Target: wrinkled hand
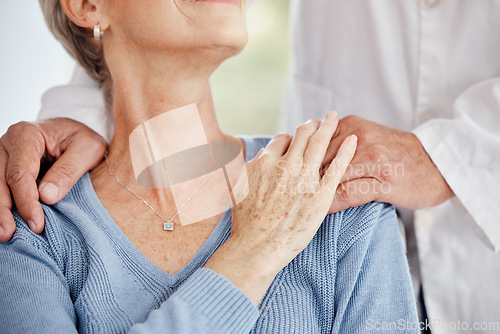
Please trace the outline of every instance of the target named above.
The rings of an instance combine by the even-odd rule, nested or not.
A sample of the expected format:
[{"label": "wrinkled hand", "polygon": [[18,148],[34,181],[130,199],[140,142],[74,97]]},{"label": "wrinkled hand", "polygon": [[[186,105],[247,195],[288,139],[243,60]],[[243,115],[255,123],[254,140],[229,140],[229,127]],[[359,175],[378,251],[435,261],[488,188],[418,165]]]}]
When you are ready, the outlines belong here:
[{"label": "wrinkled hand", "polygon": [[[10,127],[5,135],[0,138],[0,241],[5,242],[11,238],[15,230],[15,224],[11,212],[12,204],[10,190],[20,214],[34,232],[39,233],[43,231],[44,225],[44,216],[39,199],[48,204],[53,204],[62,199],[85,172],[95,167],[101,160],[106,148],[106,143],[99,135],[84,125],[69,119],[59,118],[36,123],[20,122]],[[42,158],[49,163],[57,160],[44,176],[37,189],[36,180],[40,170],[40,162]]]},{"label": "wrinkled hand", "polygon": [[335,155],[342,141],[351,134],[356,134],[359,139],[356,154],[343,178],[329,212],[333,213],[373,201],[390,203],[405,208],[416,210],[437,205],[453,197],[454,194],[414,134],[393,129],[364,119],[356,116],[349,116],[339,121],[339,125],[322,164],[327,165]]},{"label": "wrinkled hand", "polygon": [[312,239],[326,215],[335,195],[335,190],[352,158],[356,148],[356,136],[351,136],[341,145],[335,158],[322,178],[320,178],[320,166],[338,122],[336,114],[331,113],[321,122],[311,121],[299,127],[294,138],[284,134],[275,136],[264,150],[247,164],[249,191],[247,197],[233,209],[233,219],[230,239],[209,261],[206,266],[220,273],[233,282],[257,304],[271,283],[274,276],[304,249]]}]

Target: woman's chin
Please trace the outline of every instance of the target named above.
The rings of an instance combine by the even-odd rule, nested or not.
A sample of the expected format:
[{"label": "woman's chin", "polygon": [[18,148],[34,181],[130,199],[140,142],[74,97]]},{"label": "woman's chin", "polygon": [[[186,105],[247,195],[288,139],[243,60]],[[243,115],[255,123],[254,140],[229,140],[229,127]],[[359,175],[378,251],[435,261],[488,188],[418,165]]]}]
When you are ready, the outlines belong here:
[{"label": "woman's chin", "polygon": [[248,41],[248,35],[246,32],[242,33],[237,33],[233,31],[220,34],[208,44],[206,40],[200,45],[199,44],[199,49],[210,50],[220,54],[220,58],[224,60],[238,54],[243,50],[246,45]]},{"label": "woman's chin", "polygon": [[248,35],[246,31],[246,30],[243,32],[236,33],[234,32],[230,32],[223,35],[224,42],[228,47],[229,48],[234,50],[233,56],[234,55],[240,53],[245,47],[247,45],[248,39]]}]

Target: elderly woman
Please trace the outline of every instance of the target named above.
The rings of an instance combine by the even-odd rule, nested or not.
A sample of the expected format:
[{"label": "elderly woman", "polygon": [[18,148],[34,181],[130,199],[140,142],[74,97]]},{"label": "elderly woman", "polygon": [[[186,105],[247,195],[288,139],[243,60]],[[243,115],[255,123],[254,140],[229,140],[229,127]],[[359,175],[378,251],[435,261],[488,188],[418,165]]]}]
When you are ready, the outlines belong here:
[{"label": "elderly woman", "polygon": [[[0,245],[0,320],[2,332],[81,333],[159,332],[176,333],[361,333],[389,328],[419,332],[408,270],[393,208],[384,204],[370,204],[327,216],[336,188],[355,151],[356,137],[348,137],[324,175],[320,177],[319,168],[337,124],[336,114],[330,113],[321,121],[311,121],[300,127],[293,139],[285,135],[269,138],[236,138],[224,134],[216,122],[208,78],[221,62],[240,51],[246,43],[245,0],[160,0],[144,1],[122,0],[39,0],[49,26],[65,47],[102,86],[113,111],[115,127],[107,158],[89,173],[85,174],[62,201],[52,206],[43,206],[46,224],[41,236],[31,232],[14,208],[17,229],[11,241]],[[165,132],[183,119],[182,106],[197,105],[207,141],[239,144],[248,164],[248,194],[233,209],[188,225],[177,224],[178,207],[169,188],[142,187],[136,182],[130,136],[143,123],[166,113],[174,123],[162,124]],[[186,135],[176,138],[176,145],[190,145],[195,122],[183,122]],[[212,198],[200,196],[186,210],[193,212],[203,209]],[[176,224],[174,231],[163,231],[165,217],[174,217],[167,222]],[[230,175],[237,167],[226,166]],[[212,197],[222,196],[216,189]]]}]

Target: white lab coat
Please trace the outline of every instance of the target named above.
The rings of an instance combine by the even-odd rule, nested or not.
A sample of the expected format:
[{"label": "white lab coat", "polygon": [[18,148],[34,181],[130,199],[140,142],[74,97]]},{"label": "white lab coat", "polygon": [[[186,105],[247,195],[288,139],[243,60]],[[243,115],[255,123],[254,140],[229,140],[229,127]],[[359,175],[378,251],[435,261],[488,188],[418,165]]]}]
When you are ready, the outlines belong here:
[{"label": "white lab coat", "polygon": [[[414,132],[456,195],[454,199],[436,207],[418,211],[404,219],[411,230],[413,220],[419,252],[420,268],[412,264],[417,287],[422,283],[427,311],[434,333],[455,333],[460,326],[493,326],[489,329],[479,328],[471,332],[489,333],[500,327],[500,251],[500,223],[500,0],[291,0],[293,56],[284,117],[284,128],[292,133],[299,123],[311,118],[320,118],[329,110],[337,110],[341,117],[353,114],[399,129]],[[45,94],[40,118],[60,116],[70,117],[85,123],[108,139],[112,133],[110,115],[105,113],[101,98],[94,85],[77,71],[70,86],[53,88]]]}]

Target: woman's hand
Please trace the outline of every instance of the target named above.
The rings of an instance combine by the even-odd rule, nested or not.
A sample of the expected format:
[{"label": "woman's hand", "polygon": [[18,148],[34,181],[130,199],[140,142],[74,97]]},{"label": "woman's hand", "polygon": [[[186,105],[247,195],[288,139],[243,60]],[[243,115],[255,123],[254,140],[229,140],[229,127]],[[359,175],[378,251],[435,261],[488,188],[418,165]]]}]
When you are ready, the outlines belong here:
[{"label": "woman's hand", "polygon": [[[44,216],[39,199],[48,204],[54,204],[64,197],[71,188],[86,171],[94,167],[101,161],[106,148],[106,143],[99,135],[84,125],[69,119],[59,118],[36,123],[20,122],[10,127],[5,135],[0,138],[0,241],[5,242],[11,238],[15,230],[15,223],[11,212],[12,204],[10,190],[20,214],[34,232],[39,233],[44,230]],[[57,160],[45,175],[37,188],[36,180],[40,170],[40,160],[43,158],[49,162]]]},{"label": "woman's hand", "polygon": [[247,166],[249,173],[249,192],[246,198],[233,209],[232,237],[218,250],[205,266],[226,277],[258,304],[277,273],[302,251],[310,242],[327,214],[340,181],[355,153],[357,142],[357,136],[350,136],[344,142],[323,177],[320,176],[320,166],[338,123],[337,113],[330,113],[321,121],[310,121],[298,127],[295,137],[281,134],[274,137],[271,141]]}]

